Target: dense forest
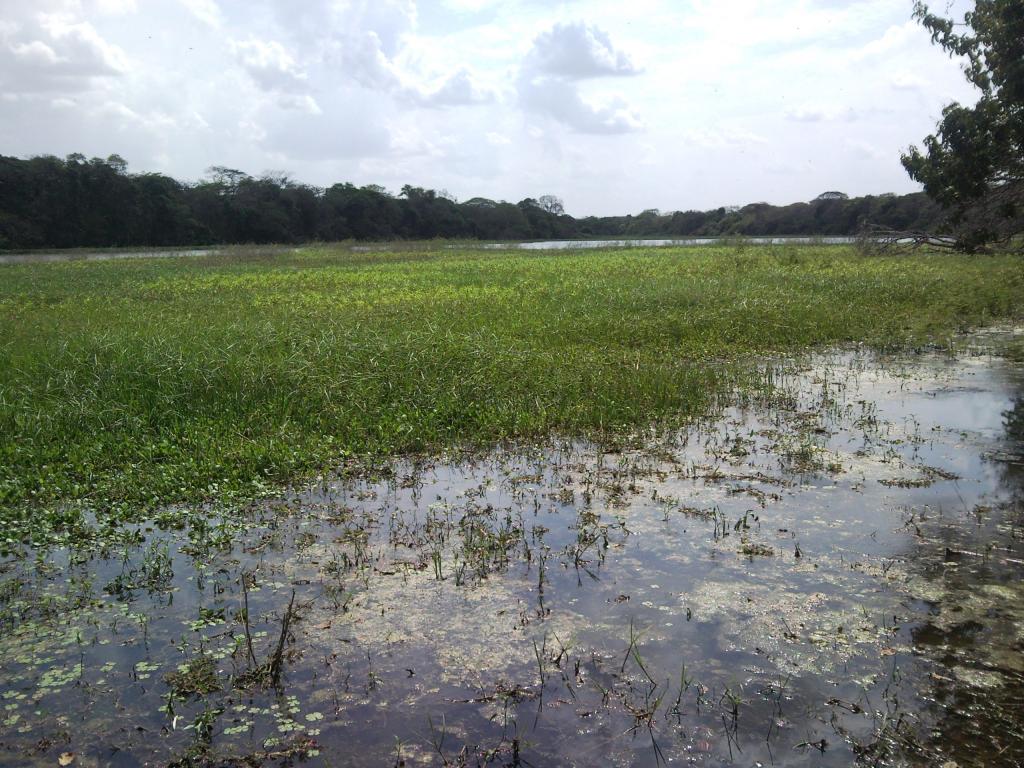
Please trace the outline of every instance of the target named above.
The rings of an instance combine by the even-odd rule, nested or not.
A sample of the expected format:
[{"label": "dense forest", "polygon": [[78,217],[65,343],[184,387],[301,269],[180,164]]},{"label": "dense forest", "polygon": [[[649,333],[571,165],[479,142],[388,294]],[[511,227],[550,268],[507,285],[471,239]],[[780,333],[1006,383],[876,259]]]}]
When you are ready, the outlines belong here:
[{"label": "dense forest", "polygon": [[644,211],[638,215],[574,218],[564,213],[560,200],[548,195],[512,203],[476,197],[459,203],[442,192],[405,185],[397,196],[380,187],[339,183],[325,189],[299,183],[280,173],[256,177],[225,167],[212,167],[206,180],[187,184],[158,173],[129,173],[126,162],[116,154],[104,159],[74,154],[62,159],[51,155],[22,159],[0,156],[0,249],[97,247],[174,246],[228,243],[289,243],[315,241],[453,238],[508,240],[603,237],[758,235],[854,235],[866,223],[901,230],[934,230],[942,217],[941,209],[922,193],[899,196],[890,194],[851,198],[839,192],[825,192],[810,202],[779,206],[761,203],[703,211]]}]

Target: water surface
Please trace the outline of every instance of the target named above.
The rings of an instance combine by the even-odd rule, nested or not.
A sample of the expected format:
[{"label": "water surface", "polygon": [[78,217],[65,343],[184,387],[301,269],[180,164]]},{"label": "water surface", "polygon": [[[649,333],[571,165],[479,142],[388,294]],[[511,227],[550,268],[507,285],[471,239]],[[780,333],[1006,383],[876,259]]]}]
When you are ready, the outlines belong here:
[{"label": "water surface", "polygon": [[[223,253],[223,249],[203,247],[187,249],[104,250],[35,251],[31,252],[0,254],[0,265],[11,264],[82,261],[94,261],[213,256]],[[699,246],[736,242],[729,238],[685,238],[681,239],[621,239],[569,240],[484,244],[479,247],[490,249],[556,250],[619,247]],[[853,244],[857,238],[845,237],[743,237],[743,242],[760,245],[809,244]],[[389,249],[387,244],[350,246],[353,252],[371,252]],[[299,249],[283,246],[259,246],[264,251],[293,251]]]},{"label": "water surface", "polygon": [[[196,765],[821,765],[1018,765],[1024,758],[1024,370],[979,350],[956,357],[926,354],[892,359],[853,351],[763,364],[770,390],[681,433],[645,433],[612,448],[564,440],[473,455],[408,459],[377,471],[327,479],[253,506],[245,526],[211,517],[209,525],[180,530],[140,526],[139,541],[34,553],[2,563],[0,582],[0,763],[52,765],[69,753],[77,765],[132,766],[187,760]],[[276,655],[279,676],[266,674]]]},{"label": "water surface", "polygon": [[[734,243],[738,241],[735,237],[698,237],[669,239],[661,238],[560,240],[524,242],[504,244],[490,244],[483,247],[493,249],[510,248],[528,250],[553,250],[622,247],[702,246]],[[821,237],[776,237],[754,236],[739,238],[742,242],[754,245],[790,245],[809,244],[820,245],[843,244],[849,245],[857,242],[857,238],[833,236]]]},{"label": "water surface", "polygon": [[93,250],[39,251],[19,253],[0,253],[0,265],[7,264],[40,263],[76,261],[101,261],[146,258],[163,258],[192,257],[216,255],[221,251],[214,248],[193,248],[189,249],[169,249],[165,250],[149,249],[134,251],[107,250],[103,249]]}]

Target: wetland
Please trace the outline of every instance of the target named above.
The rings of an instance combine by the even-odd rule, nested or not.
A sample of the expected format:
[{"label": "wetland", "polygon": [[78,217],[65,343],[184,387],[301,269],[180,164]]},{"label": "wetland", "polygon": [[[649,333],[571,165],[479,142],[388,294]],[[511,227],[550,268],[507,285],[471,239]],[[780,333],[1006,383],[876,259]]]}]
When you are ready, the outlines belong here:
[{"label": "wetland", "polygon": [[1024,379],[1019,258],[861,257],[843,246],[744,246],[671,251],[338,253],[325,248],[286,253],[0,267],[2,476],[5,553],[0,563],[0,763],[14,765],[851,765],[1014,765],[1024,761]]}]

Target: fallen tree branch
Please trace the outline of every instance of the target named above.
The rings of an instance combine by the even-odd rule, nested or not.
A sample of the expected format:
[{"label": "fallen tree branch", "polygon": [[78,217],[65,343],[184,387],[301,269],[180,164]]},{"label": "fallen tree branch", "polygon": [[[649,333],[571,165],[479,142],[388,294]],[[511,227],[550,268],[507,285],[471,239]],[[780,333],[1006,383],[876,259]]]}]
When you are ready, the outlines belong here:
[{"label": "fallen tree branch", "polygon": [[960,243],[956,237],[918,231],[895,230],[869,224],[862,227],[856,236],[856,246],[862,253],[873,254],[891,253],[926,248],[950,251],[959,249]]}]

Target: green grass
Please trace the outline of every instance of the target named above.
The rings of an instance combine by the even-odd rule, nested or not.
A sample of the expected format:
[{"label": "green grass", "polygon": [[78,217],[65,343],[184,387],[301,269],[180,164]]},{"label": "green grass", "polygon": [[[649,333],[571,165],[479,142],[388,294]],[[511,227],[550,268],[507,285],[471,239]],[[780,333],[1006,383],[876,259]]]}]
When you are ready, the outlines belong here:
[{"label": "green grass", "polygon": [[461,250],[363,253],[317,248],[277,255],[238,248],[215,257],[0,266],[0,517],[13,539],[80,519],[83,507],[103,515],[137,516],[169,503],[244,498],[304,473],[335,466],[347,456],[371,457],[563,432],[582,434],[613,433],[657,420],[670,424],[704,412],[736,387],[752,386],[757,355],[848,342],[894,347],[948,336],[963,328],[1021,316],[1024,294],[1024,263],[1019,258],[939,256],[860,257],[847,247],[745,247],[539,252]]}]

